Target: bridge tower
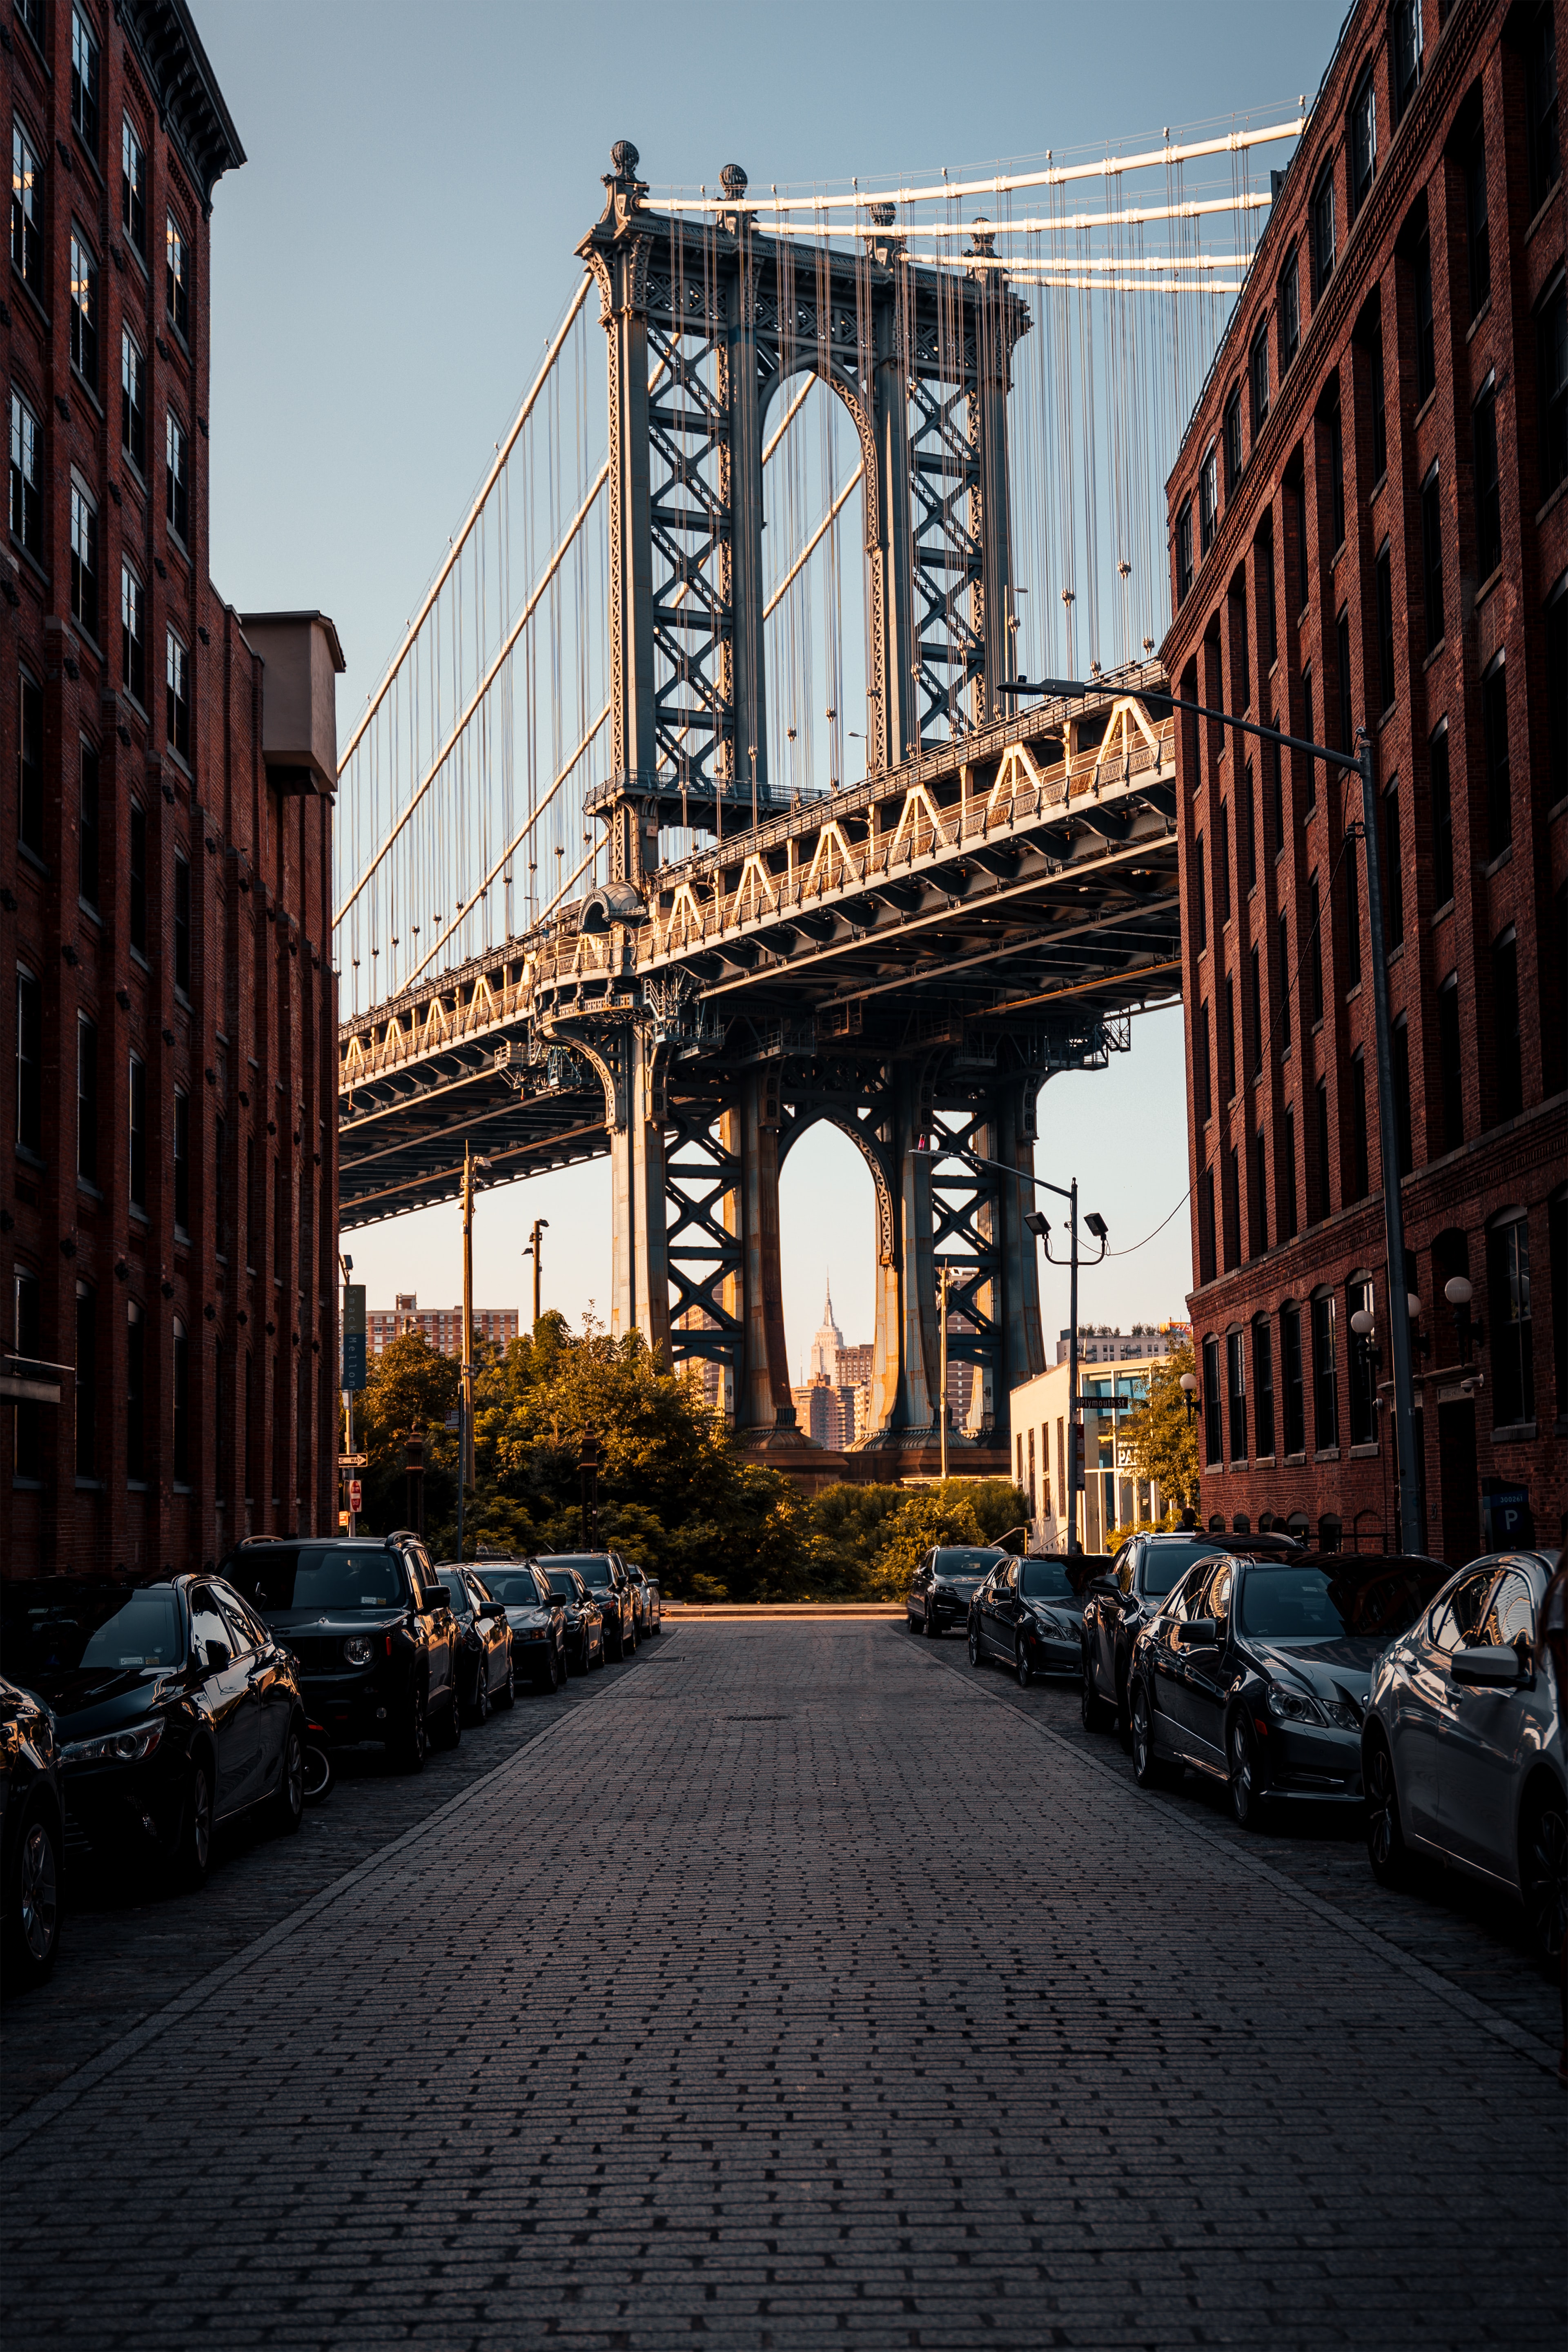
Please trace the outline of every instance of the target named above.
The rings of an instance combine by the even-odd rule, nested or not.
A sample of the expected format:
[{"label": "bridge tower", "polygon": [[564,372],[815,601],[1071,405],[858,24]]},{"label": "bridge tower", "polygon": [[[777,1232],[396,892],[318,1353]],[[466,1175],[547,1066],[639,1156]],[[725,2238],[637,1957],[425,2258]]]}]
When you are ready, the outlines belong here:
[{"label": "bridge tower", "polygon": [[[772,404],[790,376],[814,371],[849,412],[861,450],[868,596],[866,751],[873,777],[996,720],[1011,664],[1006,408],[1013,349],[1030,323],[978,226],[968,256],[941,270],[910,261],[889,205],[868,206],[858,250],[830,251],[762,232],[742,168],[725,166],[717,219],[652,212],[632,143],[615,146],[603,214],[577,249],[597,289],[608,356],[612,773],[590,803],[608,835],[610,881],[584,917],[608,932],[629,972],[668,827],[730,840],[787,810],[768,772],[763,613],[763,451]],[[855,1137],[878,1185],[879,1262],[873,1444],[925,1443],[937,1417],[936,1258],[950,1255],[961,1271],[954,1301],[972,1327],[952,1350],[976,1362],[973,1428],[1005,1444],[1006,1388],[1042,1367],[1034,1246],[1022,1226],[1023,1188],[1003,1180],[932,1186],[927,1140],[935,1129],[1024,1170],[1032,1162],[1035,1097],[1045,1070],[1025,1052],[967,1065],[952,1044],[777,1038],[681,1042],[690,1021],[673,999],[662,1011],[635,987],[544,1025],[593,1066],[604,1088],[614,1171],[613,1329],[638,1328],[665,1357],[718,1359],[737,1423],[784,1444],[794,1433],[779,1258],[778,1171],[789,1147],[816,1118],[832,1118]]]}]

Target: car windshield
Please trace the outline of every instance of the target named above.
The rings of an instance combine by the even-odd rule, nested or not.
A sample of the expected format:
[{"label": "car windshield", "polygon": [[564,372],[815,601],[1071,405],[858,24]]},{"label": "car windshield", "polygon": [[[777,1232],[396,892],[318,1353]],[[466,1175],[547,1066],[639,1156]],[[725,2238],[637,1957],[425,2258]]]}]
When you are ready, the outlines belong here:
[{"label": "car windshield", "polygon": [[1310,1641],[1357,1636],[1390,1641],[1408,1628],[1446,1580],[1443,1569],[1413,1561],[1358,1560],[1346,1557],[1332,1568],[1299,1562],[1255,1563],[1247,1567],[1241,1580],[1238,1623],[1241,1631],[1258,1639]]},{"label": "car windshield", "polygon": [[1070,1601],[1075,1597],[1072,1584],[1064,1565],[1057,1560],[1027,1559],[1022,1562],[1019,1589],[1024,1598]]},{"label": "car windshield", "polygon": [[437,1571],[437,1579],[444,1591],[455,1615],[465,1615],[468,1613],[471,1605],[469,1596],[463,1580],[456,1571]]},{"label": "car windshield", "polygon": [[570,1600],[577,1599],[577,1579],[573,1571],[558,1570],[547,1573],[546,1580],[553,1591]]},{"label": "car windshield", "polygon": [[538,1591],[531,1572],[525,1570],[499,1570],[488,1567],[483,1581],[492,1599],[510,1607],[537,1607],[540,1603]]},{"label": "car windshield", "polygon": [[606,1556],[551,1556],[542,1563],[548,1575],[552,1569],[574,1570],[591,1589],[606,1589],[614,1582],[612,1568]]},{"label": "car windshield", "polygon": [[123,1585],[43,1598],[36,1591],[18,1597],[7,1612],[5,1652],[7,1674],[23,1683],[77,1669],[113,1669],[176,1666],[184,1662],[184,1640],[178,1600],[172,1586],[147,1587],[127,1594]]},{"label": "car windshield", "polygon": [[1188,1569],[1205,1559],[1219,1557],[1226,1548],[1223,1542],[1195,1538],[1187,1542],[1173,1541],[1151,1544],[1146,1550],[1143,1573],[1143,1590],[1148,1598],[1165,1598]]},{"label": "car windshield", "polygon": [[937,1575],[950,1580],[979,1581],[988,1573],[998,1557],[995,1548],[977,1549],[942,1548],[935,1554],[934,1569]]},{"label": "car windshield", "polygon": [[396,1555],[384,1548],[301,1546],[297,1549],[242,1551],[226,1562],[225,1572],[241,1594],[265,1613],[313,1610],[336,1613],[400,1607],[407,1595],[403,1569]]}]

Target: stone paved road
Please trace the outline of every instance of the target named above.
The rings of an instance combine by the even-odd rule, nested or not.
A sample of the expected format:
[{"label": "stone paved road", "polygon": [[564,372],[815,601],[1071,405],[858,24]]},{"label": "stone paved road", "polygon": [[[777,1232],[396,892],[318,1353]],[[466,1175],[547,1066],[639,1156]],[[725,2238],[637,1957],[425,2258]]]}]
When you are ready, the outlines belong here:
[{"label": "stone paved road", "polygon": [[1215,1831],[1200,1808],[1161,1807],[934,1649],[881,1627],[691,1625],[160,2016],[92,2082],[41,2100],[6,2136],[6,2313],[34,2341],[89,2347],[498,2345],[818,2347],[1562,2345],[1564,2106],[1541,2042]]}]

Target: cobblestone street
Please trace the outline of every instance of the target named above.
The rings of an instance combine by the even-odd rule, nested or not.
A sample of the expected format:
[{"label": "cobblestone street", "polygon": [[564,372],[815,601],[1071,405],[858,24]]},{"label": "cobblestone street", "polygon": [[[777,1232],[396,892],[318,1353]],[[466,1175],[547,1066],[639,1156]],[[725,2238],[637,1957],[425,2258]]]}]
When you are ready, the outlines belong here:
[{"label": "cobblestone street", "polygon": [[[179,1983],[184,1906],[160,1919],[167,1959],[120,2016],[121,2042],[71,2038],[84,1941],[129,1969],[147,1911],[74,1922],[55,1986],[6,2011],[8,2313],[31,2341],[86,2347],[489,2345],[865,2347],[1562,2345],[1565,2102],[1554,2081],[1554,2000],[1499,1927],[1447,1891],[1378,1897],[1352,1838],[1244,1837],[1200,1797],[1149,1798],[1131,1786],[1117,1743],[1079,1731],[1076,1692],[1026,1692],[885,1622],[676,1625],[620,1673],[518,1714],[505,1748],[491,1727],[463,1743],[464,1778],[340,1788],[289,1856],[269,1843],[216,1874],[206,1895],[230,1923]],[[341,1805],[337,1876],[324,1874],[325,1830]],[[384,1845],[362,1826],[383,1795]]]}]

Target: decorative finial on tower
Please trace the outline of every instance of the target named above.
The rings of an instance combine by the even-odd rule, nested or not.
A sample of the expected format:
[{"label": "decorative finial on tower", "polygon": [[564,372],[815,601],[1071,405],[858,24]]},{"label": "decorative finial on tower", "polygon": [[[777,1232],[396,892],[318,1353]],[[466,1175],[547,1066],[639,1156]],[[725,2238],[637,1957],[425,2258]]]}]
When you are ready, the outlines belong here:
[{"label": "decorative finial on tower", "polygon": [[618,179],[628,181],[635,178],[640,161],[639,152],[632,142],[624,139],[615,142],[611,151],[611,161],[615,174]]},{"label": "decorative finial on tower", "polygon": [[971,257],[994,257],[994,242],[995,231],[992,228],[986,215],[977,215],[972,225]]},{"label": "decorative finial on tower", "polygon": [[748,173],[738,163],[728,163],[721,168],[720,177],[722,189],[732,203],[738,204],[744,195],[749,184]]},{"label": "decorative finial on tower", "polygon": [[887,228],[895,226],[898,209],[894,204],[887,202],[879,202],[871,204],[868,209],[870,222],[877,227]]}]

